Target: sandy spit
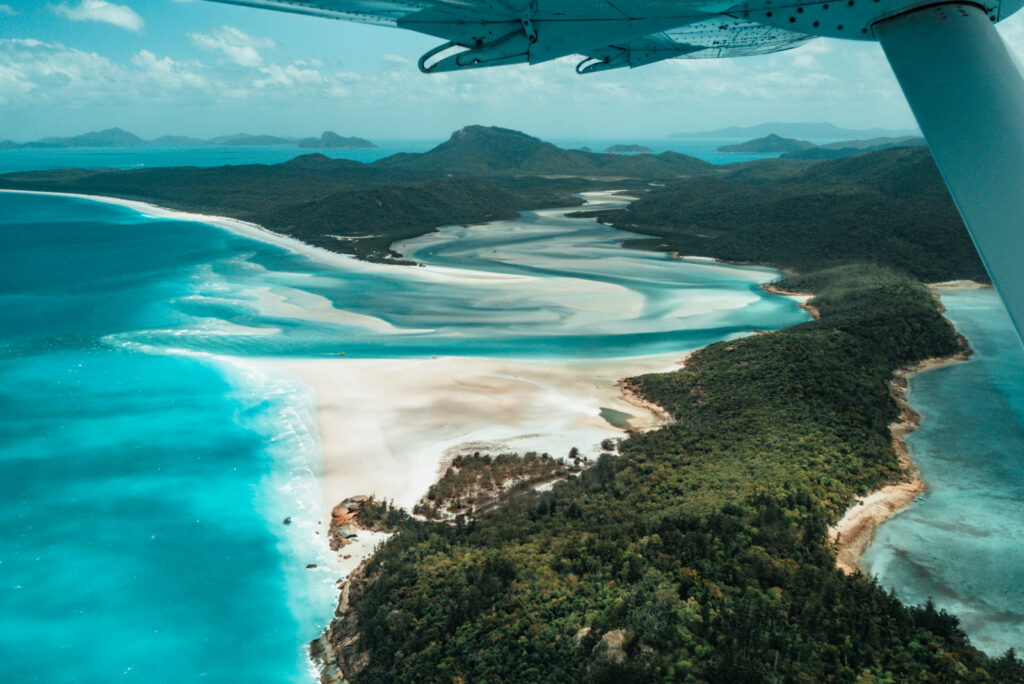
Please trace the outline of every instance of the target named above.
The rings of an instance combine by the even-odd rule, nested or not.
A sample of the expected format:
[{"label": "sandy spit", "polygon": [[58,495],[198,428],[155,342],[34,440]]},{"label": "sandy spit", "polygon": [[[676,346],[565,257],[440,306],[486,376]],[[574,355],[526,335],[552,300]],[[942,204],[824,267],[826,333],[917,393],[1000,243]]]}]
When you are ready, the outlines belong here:
[{"label": "sandy spit", "polygon": [[794,298],[798,303],[801,308],[805,310],[816,320],[820,319],[820,311],[815,307],[808,303],[812,298],[816,296],[814,293],[796,292],[782,289],[771,283],[762,285],[762,289],[769,293]]},{"label": "sandy spit", "polygon": [[215,226],[241,236],[271,244],[308,257],[318,262],[352,271],[375,272],[392,271],[397,268],[407,269],[421,279],[442,281],[454,283],[471,281],[476,284],[492,284],[501,288],[513,282],[531,281],[536,279],[528,276],[432,266],[413,267],[401,265],[367,262],[352,256],[309,245],[299,240],[269,230],[260,225],[229,217],[195,213],[170,209],[145,202],[105,196],[60,192],[0,189],[1,193],[10,193],[62,197],[80,199],[130,208],[148,217],[197,222]]},{"label": "sandy spit", "polygon": [[990,284],[982,283],[976,281],[960,279],[960,280],[943,281],[927,285],[932,291],[965,290],[990,289],[994,286]]}]

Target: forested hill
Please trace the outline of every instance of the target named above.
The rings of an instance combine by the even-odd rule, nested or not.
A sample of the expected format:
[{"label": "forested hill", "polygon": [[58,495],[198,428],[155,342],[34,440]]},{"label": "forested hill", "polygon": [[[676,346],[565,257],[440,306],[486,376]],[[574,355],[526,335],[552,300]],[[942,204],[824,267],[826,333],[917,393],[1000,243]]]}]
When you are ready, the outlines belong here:
[{"label": "forested hill", "polygon": [[0,175],[0,187],[104,195],[142,200],[173,208],[236,217],[328,249],[371,259],[392,258],[389,243],[424,233],[449,222],[473,223],[515,217],[516,211],[579,204],[578,192],[599,189],[628,189],[642,198],[624,210],[600,214],[602,220],[656,239],[627,241],[626,245],[806,270],[853,261],[872,261],[899,267],[925,280],[987,279],[983,268],[925,148],[895,149],[837,161],[767,160],[718,167],[678,153],[624,155],[565,150],[525,134],[501,128],[470,126],[455,132],[448,141],[423,154],[398,154],[371,164],[310,154],[276,165],[27,172]]},{"label": "forested hill", "polygon": [[729,261],[766,263],[802,271],[853,262],[875,262],[898,267],[928,282],[961,278],[986,281],[988,277],[927,150],[919,147],[881,151],[847,159],[802,166],[784,159],[733,165],[724,173],[688,178],[651,192],[625,209],[601,213],[600,219],[623,229],[658,237],[653,239],[628,241],[629,246],[722,258]]},{"label": "forested hill", "polygon": [[514,218],[520,210],[582,204],[576,193],[592,189],[643,188],[653,179],[674,180],[695,172],[709,172],[713,165],[679,154],[625,156],[564,150],[524,134],[503,129],[472,126],[455,133],[449,141],[424,154],[400,154],[370,165],[311,153],[277,165],[247,165],[210,168],[181,167],[128,170],[80,169],[15,173],[0,176],[0,188],[70,192],[140,200],[172,208],[239,218],[326,249],[374,260],[393,258],[391,242],[421,235],[448,223],[475,223]]},{"label": "forested hill", "polygon": [[866,576],[841,574],[826,541],[826,528],[854,498],[899,476],[887,426],[899,413],[888,386],[893,371],[916,360],[955,352],[960,344],[927,289],[902,275],[874,267],[845,267],[782,284],[819,289],[820,320],[772,333],[715,344],[693,355],[685,370],[633,379],[633,388],[673,413],[673,425],[626,440],[617,459],[607,455],[580,476],[545,492],[516,494],[503,507],[472,522],[452,525],[407,520],[351,582],[339,616],[317,649],[351,681],[360,682],[1023,682],[1024,668],[1012,655],[993,660],[971,646],[954,617],[929,605],[908,608]]},{"label": "forested hill", "polygon": [[375,162],[374,166],[407,169],[423,172],[486,175],[569,175],[587,177],[618,177],[644,179],[669,179],[714,171],[714,165],[687,155],[671,152],[654,155],[643,154],[626,156],[621,154],[588,152],[581,150],[567,150],[520,132],[495,127],[469,126],[454,132],[448,141],[423,154],[399,154]]}]

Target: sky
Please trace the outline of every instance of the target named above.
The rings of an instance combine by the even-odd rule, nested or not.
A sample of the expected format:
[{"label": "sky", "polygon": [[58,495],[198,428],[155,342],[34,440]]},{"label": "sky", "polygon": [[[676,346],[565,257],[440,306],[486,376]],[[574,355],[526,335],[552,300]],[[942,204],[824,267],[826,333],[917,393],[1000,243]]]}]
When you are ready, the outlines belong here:
[{"label": "sky", "polygon": [[[652,139],[675,133],[779,121],[828,121],[844,127],[914,128],[913,119],[877,43],[817,39],[797,49],[768,56],[703,60],[670,60],[636,69],[622,69],[584,76],[574,74],[577,56],[534,66],[521,65],[424,76],[415,66],[419,55],[441,43],[439,39],[403,30],[191,0],[0,0],[0,139],[23,141],[119,126],[148,139],[166,134],[204,137],[241,132],[309,136],[328,130],[380,140],[439,139],[468,124],[500,125],[550,139]],[[1024,56],[1024,12],[999,24],[1013,52]]]}]

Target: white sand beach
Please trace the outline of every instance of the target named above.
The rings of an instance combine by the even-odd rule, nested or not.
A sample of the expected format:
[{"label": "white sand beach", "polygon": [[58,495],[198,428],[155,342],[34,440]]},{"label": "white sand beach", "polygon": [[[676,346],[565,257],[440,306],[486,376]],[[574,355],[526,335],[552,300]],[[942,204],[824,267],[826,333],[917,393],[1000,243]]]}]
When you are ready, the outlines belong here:
[{"label": "white sand beach", "polygon": [[269,369],[297,374],[315,389],[324,466],[321,478],[325,511],[346,497],[365,494],[394,500],[397,505],[411,508],[438,478],[441,464],[457,454],[478,451],[494,453],[535,451],[564,457],[575,446],[585,455],[597,456],[603,439],[620,437],[625,433],[600,417],[602,406],[632,415],[631,428],[643,429],[663,422],[654,412],[627,402],[617,382],[623,376],[672,368],[676,356],[580,363],[515,361],[497,359],[446,357],[431,359],[285,359],[260,362]]},{"label": "white sand beach", "polygon": [[828,528],[828,538],[836,553],[836,567],[848,574],[859,573],[861,557],[873,541],[880,525],[904,509],[927,489],[910,455],[905,438],[919,426],[921,417],[909,404],[909,379],[919,373],[966,361],[972,353],[963,339],[964,350],[948,357],[930,358],[896,372],[890,384],[891,391],[901,410],[899,417],[889,427],[894,447],[905,481],[893,483],[857,499],[836,524]]},{"label": "white sand beach", "polygon": [[[259,225],[234,218],[174,210],[144,202],[113,197],[82,194],[78,193],[0,189],[0,192],[73,198],[126,207],[152,218],[162,218],[203,223],[215,226],[239,235],[281,247],[324,263],[350,270],[373,272],[397,268],[393,265],[362,261],[351,255],[343,254],[312,246],[293,238],[269,230]],[[491,283],[499,285],[531,280],[526,276],[430,266],[415,269],[418,277],[456,283],[460,282]]]}]

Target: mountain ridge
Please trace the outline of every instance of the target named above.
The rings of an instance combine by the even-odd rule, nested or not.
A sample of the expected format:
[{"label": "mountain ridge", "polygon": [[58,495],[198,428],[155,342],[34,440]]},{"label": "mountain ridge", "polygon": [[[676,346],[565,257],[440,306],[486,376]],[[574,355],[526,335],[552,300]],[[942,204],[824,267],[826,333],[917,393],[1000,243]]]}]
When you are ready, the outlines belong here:
[{"label": "mountain ridge", "polygon": [[475,125],[456,130],[448,140],[427,152],[420,154],[401,153],[373,162],[374,166],[406,169],[420,172],[485,175],[571,175],[583,177],[602,177],[615,176],[639,178],[670,178],[709,172],[715,168],[713,164],[684,154],[668,152],[657,155],[627,155],[564,149],[535,137],[511,129]]}]

